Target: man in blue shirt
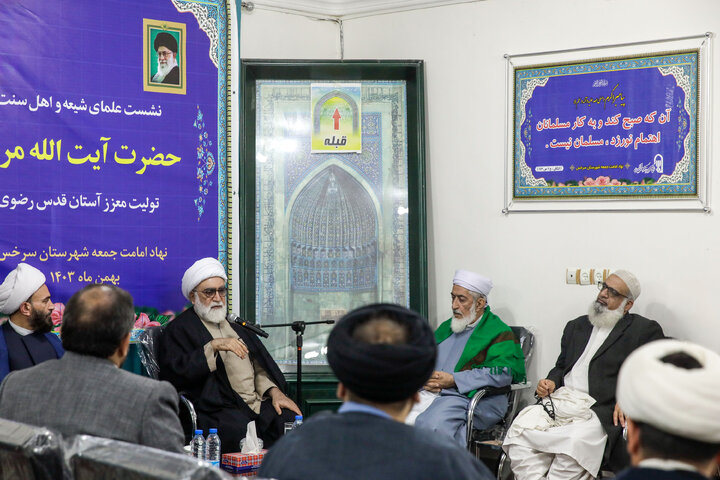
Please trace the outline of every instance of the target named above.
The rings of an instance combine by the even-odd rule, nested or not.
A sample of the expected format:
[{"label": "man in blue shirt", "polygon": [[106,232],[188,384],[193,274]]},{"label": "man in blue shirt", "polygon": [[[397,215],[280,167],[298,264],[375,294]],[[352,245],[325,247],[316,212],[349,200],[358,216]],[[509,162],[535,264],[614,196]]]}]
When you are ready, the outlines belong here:
[{"label": "man in blue shirt", "polygon": [[354,310],[341,319],[331,332],[328,339],[328,362],[339,381],[336,395],[344,402],[337,414],[322,413],[314,416],[275,444],[264,458],[259,476],[283,480],[321,478],[328,480],[392,479],[405,478],[416,480],[444,478],[461,479],[491,479],[490,472],[465,450],[427,430],[417,429],[403,423],[412,406],[419,400],[418,391],[433,373],[436,357],[434,336],[425,319],[416,313],[398,305],[376,304]]},{"label": "man in blue shirt", "polygon": [[21,263],[9,273],[0,287],[0,313],[9,315],[9,320],[0,327],[0,382],[9,372],[34,366],[45,361],[62,357],[64,352],[60,340],[50,332],[53,326],[51,315],[54,308],[46,282],[46,277],[40,270],[25,263]]}]

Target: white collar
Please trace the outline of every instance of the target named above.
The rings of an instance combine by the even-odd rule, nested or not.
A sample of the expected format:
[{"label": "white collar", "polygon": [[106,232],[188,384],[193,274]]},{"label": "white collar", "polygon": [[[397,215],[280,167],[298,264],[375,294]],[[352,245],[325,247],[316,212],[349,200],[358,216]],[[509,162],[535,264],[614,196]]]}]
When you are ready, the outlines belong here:
[{"label": "white collar", "polygon": [[698,472],[696,467],[687,463],[678,460],[654,458],[648,458],[639,462],[638,467],[658,469],[659,470],[678,470]]},{"label": "white collar", "polygon": [[9,323],[11,327],[17,333],[22,336],[26,336],[33,333],[33,331],[20,326],[15,324],[10,320],[8,320]]}]

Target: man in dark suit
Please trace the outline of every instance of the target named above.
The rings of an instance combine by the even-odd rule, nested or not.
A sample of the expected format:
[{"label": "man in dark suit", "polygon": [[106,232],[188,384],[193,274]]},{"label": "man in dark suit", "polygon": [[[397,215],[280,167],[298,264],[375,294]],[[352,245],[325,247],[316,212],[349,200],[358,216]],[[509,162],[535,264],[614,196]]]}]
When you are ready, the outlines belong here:
[{"label": "man in dark suit", "polygon": [[54,307],[46,282],[46,277],[40,270],[26,263],[21,263],[10,272],[0,286],[0,313],[9,314],[9,320],[0,326],[0,382],[9,372],[30,367],[47,360],[59,358],[65,353],[56,334],[50,333],[53,325],[51,317]]},{"label": "man in dark suit", "polygon": [[625,421],[623,411],[616,405],[615,392],[618,372],[622,363],[631,352],[645,343],[665,337],[659,323],[628,312],[640,294],[640,284],[633,274],[624,270],[618,270],[609,276],[604,283],[598,285],[600,292],[586,315],[577,318],[566,325],[561,342],[561,351],[554,368],[549,372],[548,377],[539,381],[536,394],[551,409],[549,397],[555,401],[554,410],[568,410],[569,404],[564,408],[558,407],[558,400],[572,402],[573,407],[582,404],[591,406],[589,412],[586,407],[581,414],[564,425],[553,418],[552,428],[548,428],[542,415],[531,419],[536,406],[528,407],[530,413],[520,412],[522,428],[515,429],[506,437],[504,448],[509,454],[513,471],[518,480],[537,478],[546,475],[563,479],[559,471],[574,471],[576,476],[566,478],[591,478],[596,476],[602,464],[616,471],[627,465],[629,461],[621,436]]},{"label": "man in dark suit", "polygon": [[344,402],[337,414],[316,414],[296,430],[285,435],[265,456],[259,472],[259,476],[284,480],[318,479],[333,480],[380,480],[409,479],[418,480],[444,478],[456,480],[480,480],[492,478],[488,470],[465,450],[431,431],[406,425],[404,421],[411,408],[419,399],[418,391],[430,377],[435,365],[436,353],[435,338],[425,319],[400,305],[376,304],[357,309],[344,316],[332,330],[328,339],[327,361],[340,382],[336,393]]},{"label": "man in dark suit", "polygon": [[62,339],[66,353],[61,359],[47,361],[34,367],[10,373],[0,385],[0,417],[16,421],[54,429],[67,436],[85,434],[116,439],[176,452],[182,452],[183,434],[178,415],[178,397],[172,385],[137,375],[121,369],[129,349],[130,335],[134,321],[133,303],[130,294],[121,288],[110,285],[92,284],[73,294],[67,305],[63,316]]},{"label": "man in dark suit", "polygon": [[706,348],[687,342],[672,340],[662,340],[643,346],[631,354],[622,366],[618,379],[617,395],[618,403],[627,415],[627,444],[633,467],[615,477],[619,480],[703,480],[717,473],[720,454],[720,355]]}]

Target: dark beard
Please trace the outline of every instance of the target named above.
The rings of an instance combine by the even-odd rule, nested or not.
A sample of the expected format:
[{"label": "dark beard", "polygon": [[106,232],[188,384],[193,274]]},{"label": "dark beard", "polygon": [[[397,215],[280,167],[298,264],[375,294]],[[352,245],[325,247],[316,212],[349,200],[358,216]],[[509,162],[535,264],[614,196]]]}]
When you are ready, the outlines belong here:
[{"label": "dark beard", "polygon": [[52,320],[50,314],[44,314],[40,311],[33,309],[29,319],[29,323],[32,330],[37,333],[47,333],[51,331],[53,325]]}]

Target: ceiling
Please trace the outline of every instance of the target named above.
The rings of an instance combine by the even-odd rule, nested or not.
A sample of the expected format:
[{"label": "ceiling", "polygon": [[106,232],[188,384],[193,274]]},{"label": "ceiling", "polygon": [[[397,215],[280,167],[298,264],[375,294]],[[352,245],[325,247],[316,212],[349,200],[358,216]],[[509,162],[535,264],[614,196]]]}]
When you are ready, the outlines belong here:
[{"label": "ceiling", "polygon": [[318,15],[336,17],[350,17],[367,16],[400,11],[429,8],[452,4],[469,3],[482,0],[256,0],[243,1],[243,6],[247,3],[253,3],[255,8],[285,11],[291,13]]}]

